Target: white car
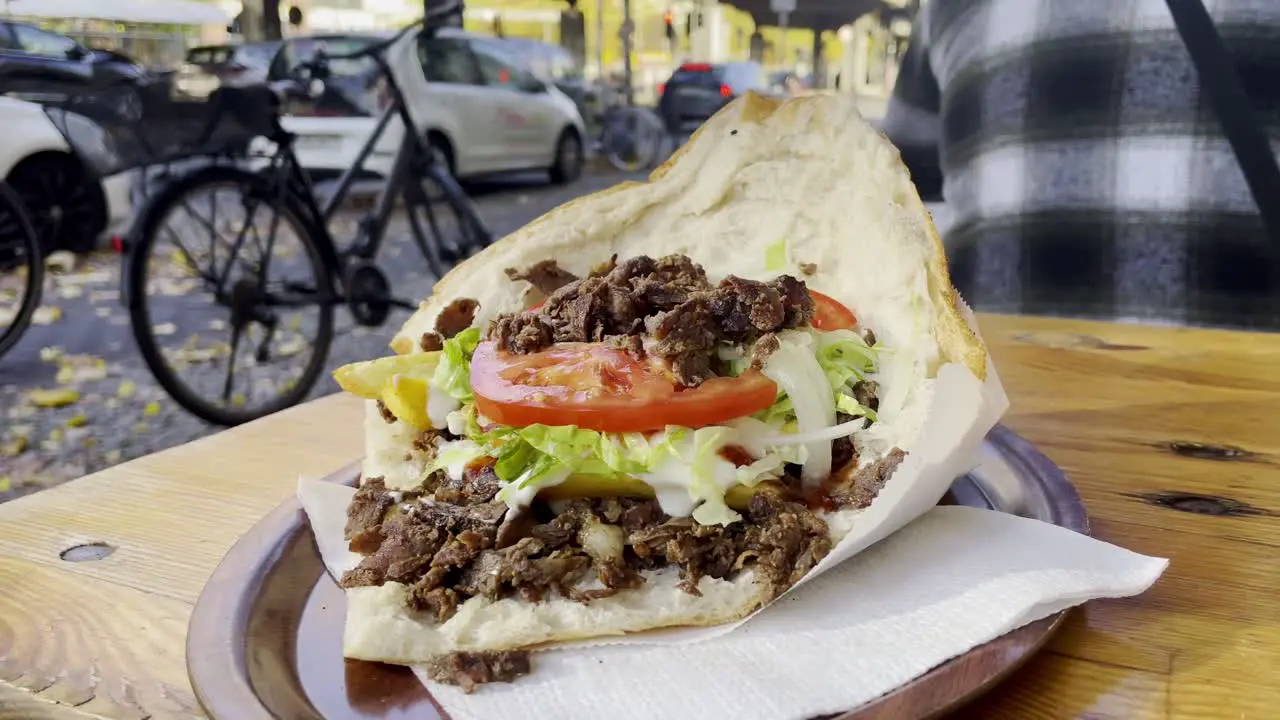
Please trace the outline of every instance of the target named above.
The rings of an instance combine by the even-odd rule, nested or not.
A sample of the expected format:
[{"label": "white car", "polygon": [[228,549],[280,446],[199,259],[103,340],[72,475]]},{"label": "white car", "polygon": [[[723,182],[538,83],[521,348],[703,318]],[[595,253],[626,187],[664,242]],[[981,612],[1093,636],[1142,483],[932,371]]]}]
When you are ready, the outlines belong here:
[{"label": "white car", "polygon": [[[425,82],[400,82],[416,124],[458,178],[532,170],[546,170],[555,182],[570,182],[579,176],[585,157],[586,129],[575,103],[551,83],[537,77],[512,53],[504,52],[503,41],[447,28],[398,52],[394,46],[387,55],[398,77],[415,71]],[[388,100],[376,64],[369,60],[334,60],[324,93],[314,101],[294,101],[282,124],[298,136],[296,150],[303,167],[317,176],[338,175],[351,166],[377,124],[377,115]],[[273,62],[269,76],[282,78],[322,47],[331,55],[347,54],[388,36],[376,34],[349,34],[289,38]],[[388,174],[404,128],[399,118],[394,118],[363,168],[372,174]]]},{"label": "white car", "polygon": [[46,253],[60,249],[83,252],[94,249],[105,230],[128,217],[130,181],[127,176],[112,177],[101,183],[92,179],[72,153],[64,137],[53,124],[40,105],[0,96],[0,125],[5,135],[0,144],[0,178],[4,178],[25,202]]}]

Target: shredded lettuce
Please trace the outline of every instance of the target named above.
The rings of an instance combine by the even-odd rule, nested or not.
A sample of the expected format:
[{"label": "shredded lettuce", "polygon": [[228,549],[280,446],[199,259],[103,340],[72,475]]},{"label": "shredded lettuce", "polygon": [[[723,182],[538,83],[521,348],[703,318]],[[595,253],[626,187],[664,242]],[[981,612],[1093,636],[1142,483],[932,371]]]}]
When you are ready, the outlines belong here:
[{"label": "shredded lettuce", "polygon": [[[856,333],[848,329],[827,332],[815,331],[811,333],[787,333],[786,340],[795,344],[808,344],[828,381],[837,412],[857,417],[864,417],[874,422],[876,418],[874,411],[860,404],[853,396],[853,387],[876,371],[879,348],[872,348]],[[774,405],[758,413],[754,417],[777,428],[793,426],[797,419],[793,402],[781,386]]]},{"label": "shredded lettuce", "polygon": [[470,402],[473,398],[470,380],[470,360],[480,341],[481,335],[479,328],[473,327],[465,330],[454,337],[444,341],[442,351],[441,360],[432,377],[432,385],[460,402]]}]

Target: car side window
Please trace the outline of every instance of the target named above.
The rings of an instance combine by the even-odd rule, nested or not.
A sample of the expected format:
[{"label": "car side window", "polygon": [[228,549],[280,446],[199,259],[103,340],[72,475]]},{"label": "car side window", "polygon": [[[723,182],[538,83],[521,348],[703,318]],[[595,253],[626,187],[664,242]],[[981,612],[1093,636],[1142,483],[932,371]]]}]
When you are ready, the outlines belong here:
[{"label": "car side window", "polygon": [[28,25],[12,25],[13,30],[17,44],[23,52],[46,57],[61,58],[67,58],[70,51],[77,47],[77,43],[69,38],[44,31]]},{"label": "car side window", "polygon": [[533,83],[534,79],[532,73],[521,67],[513,60],[486,47],[476,47],[475,52],[479,67],[481,77],[485,85],[514,90],[525,89]]},{"label": "car side window", "polygon": [[0,52],[9,52],[17,49],[17,46],[12,37],[10,26],[8,23],[0,22]]},{"label": "car side window", "polygon": [[423,40],[419,47],[419,56],[428,82],[470,85],[483,84],[473,51],[464,40],[448,37],[430,37]]}]

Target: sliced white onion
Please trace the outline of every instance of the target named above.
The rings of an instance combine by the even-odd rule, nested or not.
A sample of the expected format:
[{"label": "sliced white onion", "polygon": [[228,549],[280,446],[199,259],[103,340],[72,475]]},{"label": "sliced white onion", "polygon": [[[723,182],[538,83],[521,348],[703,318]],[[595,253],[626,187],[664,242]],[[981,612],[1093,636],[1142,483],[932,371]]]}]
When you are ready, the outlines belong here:
[{"label": "sliced white onion", "polygon": [[852,435],[856,431],[861,430],[866,421],[865,417],[858,417],[853,420],[837,425],[833,425],[814,432],[803,432],[792,434],[782,434],[754,437],[753,442],[763,447],[776,447],[825,441],[829,442]]},{"label": "sliced white onion", "polygon": [[776,382],[788,395],[797,418],[798,436],[810,435],[813,439],[805,441],[807,457],[802,467],[802,480],[809,486],[822,482],[830,474],[832,458],[830,439],[814,435],[833,425],[836,417],[834,399],[826,376],[810,349],[788,341],[782,341],[779,347],[766,361],[762,372]]}]

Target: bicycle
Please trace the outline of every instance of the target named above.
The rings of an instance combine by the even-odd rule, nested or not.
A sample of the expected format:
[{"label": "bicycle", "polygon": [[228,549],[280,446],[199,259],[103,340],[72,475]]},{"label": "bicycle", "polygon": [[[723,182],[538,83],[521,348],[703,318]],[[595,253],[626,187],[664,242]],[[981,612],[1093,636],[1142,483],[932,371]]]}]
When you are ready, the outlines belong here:
[{"label": "bicycle", "polygon": [[[398,199],[404,205],[412,238],[436,279],[459,261],[493,242],[469,199],[419,131],[407,99],[429,91],[417,51],[418,39],[462,11],[457,2],[435,9],[391,37],[351,53],[329,55],[321,52],[294,69],[294,79],[261,85],[218,89],[207,99],[203,126],[193,122],[170,145],[186,152],[169,152],[171,157],[245,155],[265,137],[271,147],[254,165],[212,163],[170,181],[149,199],[135,227],[126,264],[125,291],[135,342],[157,381],[180,406],[211,423],[234,426],[297,404],[309,394],[323,370],[334,337],[334,306],[344,304],[360,327],[381,327],[394,307],[413,311],[417,304],[392,297],[390,279],[375,263]],[[329,62],[364,60],[377,64],[386,102],[370,136],[323,206],[294,152],[295,137],[281,126],[282,105],[294,98],[324,93]],[[394,119],[405,129],[393,166],[372,209],[357,222],[352,241],[339,249],[329,226],[368,157]],[[203,343],[201,335],[191,335],[180,350],[165,354],[161,340],[174,336],[177,321],[193,318],[215,332],[229,331],[227,342]],[[220,384],[206,377],[183,380],[181,370],[225,359],[225,375]],[[293,378],[275,377],[275,364],[306,353],[305,365]],[[210,319],[201,315],[210,305],[190,302],[192,291],[199,288],[212,296],[212,305],[230,316]],[[188,230],[210,231],[210,241],[193,251],[178,237]],[[266,375],[237,387],[237,363],[244,354],[243,375],[260,370]],[[271,270],[300,271],[297,279],[271,280]],[[278,252],[287,240],[282,231],[298,242],[293,252]],[[162,255],[157,245],[172,238],[177,247]],[[224,228],[235,233],[229,242],[217,237]],[[260,210],[266,216],[265,233],[259,231]],[[294,312],[315,314],[284,319],[283,315]],[[131,140],[154,145],[157,137]],[[148,302],[153,290],[165,301]]]},{"label": "bicycle", "polygon": [[0,359],[19,341],[28,328],[41,301],[44,275],[44,264],[38,236],[24,204],[17,192],[5,180],[0,180]]},{"label": "bicycle", "polygon": [[595,144],[596,152],[605,156],[612,166],[624,173],[655,168],[669,138],[664,124],[659,116],[650,109],[634,105],[620,104],[609,99],[610,93],[607,88],[602,87],[599,103],[602,107],[595,119],[600,132]]}]

